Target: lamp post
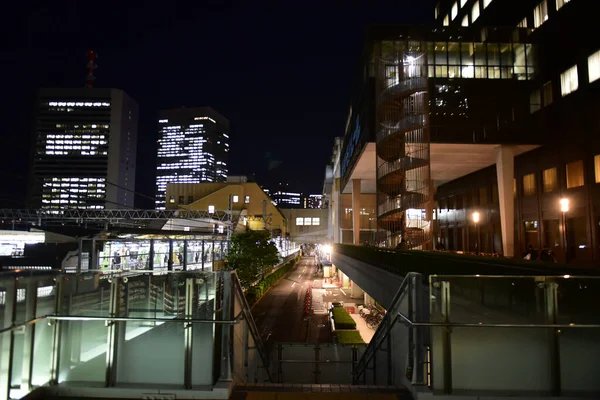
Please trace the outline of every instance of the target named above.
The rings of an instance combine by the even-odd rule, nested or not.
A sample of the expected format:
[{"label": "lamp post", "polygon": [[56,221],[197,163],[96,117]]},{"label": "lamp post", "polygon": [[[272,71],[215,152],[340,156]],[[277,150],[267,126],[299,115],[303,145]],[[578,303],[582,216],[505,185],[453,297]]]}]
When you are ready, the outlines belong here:
[{"label": "lamp post", "polygon": [[479,227],[478,223],[479,223],[480,216],[479,212],[475,212],[472,214],[473,222],[475,223],[476,235],[476,254],[480,254],[479,244],[480,240],[479,235]]},{"label": "lamp post", "polygon": [[569,210],[569,198],[560,198],[560,209],[562,216],[562,225],[563,243],[565,254],[565,262],[568,263],[569,261],[569,255],[567,235],[567,225],[566,214]]}]

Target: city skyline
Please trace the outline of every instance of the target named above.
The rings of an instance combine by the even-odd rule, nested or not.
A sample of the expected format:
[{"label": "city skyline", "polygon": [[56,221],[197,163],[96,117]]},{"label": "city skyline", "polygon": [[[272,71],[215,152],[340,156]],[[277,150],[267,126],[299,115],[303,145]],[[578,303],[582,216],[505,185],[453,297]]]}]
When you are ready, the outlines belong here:
[{"label": "city skyline", "polygon": [[[110,7],[93,7],[98,22],[80,26],[78,22],[89,11],[86,5],[73,5],[67,14],[81,17],[67,18],[62,7],[44,7],[23,12],[32,31],[19,36],[22,27],[9,21],[2,29],[9,29],[17,38],[6,53],[12,62],[6,64],[8,74],[11,78],[1,108],[6,129],[0,133],[0,143],[13,149],[0,166],[11,190],[3,196],[4,207],[18,207],[23,201],[25,193],[23,178],[28,176],[28,158],[35,92],[39,87],[83,87],[86,82],[86,54],[91,48],[98,53],[95,87],[117,87],[128,93],[140,106],[140,130],[138,169],[136,180],[136,206],[153,209],[155,192],[155,162],[156,146],[158,110],[178,107],[211,106],[231,121],[230,175],[255,175],[259,184],[271,187],[282,179],[306,193],[320,192],[323,180],[322,167],[327,163],[333,138],[342,135],[348,111],[348,97],[363,39],[363,29],[366,24],[384,22],[433,21],[432,2],[410,6],[414,11],[407,13],[403,8],[407,3],[387,7],[365,6],[340,9],[332,6],[320,7],[316,15],[311,7],[280,6],[267,8],[242,6],[191,6],[186,15],[175,15],[175,7],[166,7],[160,11],[144,10],[134,19],[127,19],[134,11],[130,5],[120,6],[120,13],[114,13]],[[127,27],[124,31],[103,31],[102,24]],[[295,22],[285,22],[293,14]],[[309,28],[302,21],[312,21]],[[35,67],[42,59],[43,67]]]}]

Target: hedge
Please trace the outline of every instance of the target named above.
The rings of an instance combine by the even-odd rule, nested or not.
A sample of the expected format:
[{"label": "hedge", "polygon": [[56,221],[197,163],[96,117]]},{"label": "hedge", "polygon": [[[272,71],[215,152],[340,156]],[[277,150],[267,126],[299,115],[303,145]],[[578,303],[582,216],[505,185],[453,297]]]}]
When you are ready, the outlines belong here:
[{"label": "hedge", "polygon": [[287,263],[283,266],[278,269],[265,277],[254,286],[249,288],[246,293],[247,302],[251,305],[255,302],[265,293],[283,276],[295,265],[296,261],[292,260]]},{"label": "hedge", "polygon": [[344,330],[340,331],[335,331],[335,335],[337,340],[337,343],[342,344],[365,344],[365,343],[360,334],[357,330]]},{"label": "hedge", "polygon": [[333,317],[335,324],[336,329],[356,329],[356,323],[347,311],[342,307],[333,307]]}]

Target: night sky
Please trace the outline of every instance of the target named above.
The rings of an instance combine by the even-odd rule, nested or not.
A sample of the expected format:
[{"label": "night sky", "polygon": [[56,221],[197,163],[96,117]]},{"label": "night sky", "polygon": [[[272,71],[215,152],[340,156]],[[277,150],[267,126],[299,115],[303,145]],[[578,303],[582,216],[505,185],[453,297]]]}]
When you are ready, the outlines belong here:
[{"label": "night sky", "polygon": [[[185,106],[210,106],[230,120],[230,175],[255,175],[258,183],[270,188],[283,181],[297,191],[321,193],[325,167],[331,156],[334,137],[343,135],[365,25],[373,23],[433,23],[433,0],[414,0],[343,2],[310,2],[249,2],[213,1],[176,2],[96,1],[95,2],[73,1],[19,2],[0,18],[1,43],[0,66],[4,80],[0,106],[0,145],[2,149],[0,160],[0,206],[18,208],[24,199],[29,160],[30,135],[36,90],[40,87],[80,87],[85,85],[86,50],[92,49],[99,53],[96,86],[122,88],[139,103],[140,111],[136,191],[154,196],[157,109]],[[137,196],[136,207],[152,207],[152,200]]]}]

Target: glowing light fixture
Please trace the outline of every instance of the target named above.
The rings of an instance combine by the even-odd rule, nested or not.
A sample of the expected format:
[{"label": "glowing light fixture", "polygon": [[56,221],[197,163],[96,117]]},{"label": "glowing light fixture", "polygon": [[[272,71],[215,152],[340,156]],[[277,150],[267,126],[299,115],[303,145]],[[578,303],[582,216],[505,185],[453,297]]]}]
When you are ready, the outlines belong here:
[{"label": "glowing light fixture", "polygon": [[474,212],[472,215],[473,221],[474,223],[478,223],[480,219],[480,214],[478,212]]},{"label": "glowing light fixture", "polygon": [[569,210],[569,199],[565,198],[561,198],[563,199],[560,199],[560,206],[561,212],[568,212]]}]

